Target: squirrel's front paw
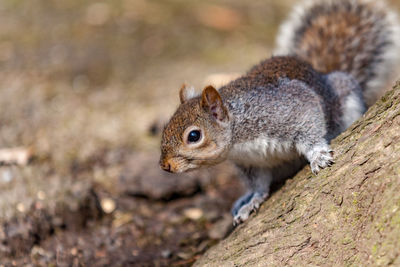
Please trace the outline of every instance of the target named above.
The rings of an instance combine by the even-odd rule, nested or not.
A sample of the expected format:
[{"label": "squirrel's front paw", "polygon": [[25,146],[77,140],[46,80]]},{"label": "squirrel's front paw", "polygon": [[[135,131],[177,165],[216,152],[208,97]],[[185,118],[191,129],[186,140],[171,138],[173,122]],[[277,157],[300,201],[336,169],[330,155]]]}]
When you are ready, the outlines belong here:
[{"label": "squirrel's front paw", "polygon": [[268,194],[261,194],[256,192],[252,192],[243,196],[238,200],[236,202],[233,208],[232,213],[234,217],[233,222],[235,226],[243,222],[248,219],[249,216],[252,212],[257,210],[264,201],[267,198]]},{"label": "squirrel's front paw", "polygon": [[334,163],[332,153],[334,152],[328,148],[329,149],[322,149],[314,152],[313,159],[310,163],[311,168],[312,172],[316,175],[322,169],[326,167],[330,166]]}]

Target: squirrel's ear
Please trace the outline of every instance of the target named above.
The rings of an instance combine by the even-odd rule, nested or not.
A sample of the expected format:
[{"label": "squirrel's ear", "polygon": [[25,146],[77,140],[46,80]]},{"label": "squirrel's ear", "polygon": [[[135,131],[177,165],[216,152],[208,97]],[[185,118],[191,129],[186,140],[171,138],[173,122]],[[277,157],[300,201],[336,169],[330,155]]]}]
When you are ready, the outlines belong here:
[{"label": "squirrel's ear", "polygon": [[195,91],[194,87],[190,86],[188,86],[185,84],[183,84],[180,90],[179,95],[180,98],[180,102],[183,103],[187,101],[192,98],[196,97],[197,95],[196,91]]},{"label": "squirrel's ear", "polygon": [[204,109],[212,114],[215,118],[216,119],[220,121],[224,121],[228,119],[228,114],[226,109],[223,103],[220,95],[218,91],[212,86],[207,86],[204,90],[203,88],[202,96],[201,105]]}]

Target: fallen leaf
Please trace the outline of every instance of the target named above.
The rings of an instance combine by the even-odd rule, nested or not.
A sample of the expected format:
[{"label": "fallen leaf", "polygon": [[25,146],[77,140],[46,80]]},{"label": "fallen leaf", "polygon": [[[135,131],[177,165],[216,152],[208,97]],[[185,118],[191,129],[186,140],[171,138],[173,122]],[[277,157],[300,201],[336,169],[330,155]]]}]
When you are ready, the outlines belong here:
[{"label": "fallen leaf", "polygon": [[32,156],[32,149],[24,147],[17,147],[13,148],[6,148],[0,149],[0,164],[12,164],[23,165],[27,165]]},{"label": "fallen leaf", "polygon": [[198,208],[190,208],[185,210],[184,209],[184,213],[183,211],[184,216],[192,220],[198,220],[203,217],[204,214],[202,210]]}]

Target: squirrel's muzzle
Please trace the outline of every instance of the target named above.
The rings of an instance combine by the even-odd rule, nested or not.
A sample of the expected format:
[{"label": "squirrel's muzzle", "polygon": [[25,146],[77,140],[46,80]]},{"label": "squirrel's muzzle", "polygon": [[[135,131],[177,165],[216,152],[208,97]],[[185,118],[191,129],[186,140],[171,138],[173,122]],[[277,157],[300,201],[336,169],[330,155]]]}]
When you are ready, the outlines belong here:
[{"label": "squirrel's muzzle", "polygon": [[185,166],[181,160],[171,157],[165,156],[167,157],[163,157],[163,155],[160,159],[160,167],[165,171],[172,173],[180,173],[186,170]]},{"label": "squirrel's muzzle", "polygon": [[172,173],[175,173],[174,166],[173,162],[172,162],[170,157],[163,154],[162,154],[160,158],[159,164],[162,170]]},{"label": "squirrel's muzzle", "polygon": [[172,172],[171,168],[171,164],[166,160],[160,162],[160,166],[163,170],[168,172]]}]

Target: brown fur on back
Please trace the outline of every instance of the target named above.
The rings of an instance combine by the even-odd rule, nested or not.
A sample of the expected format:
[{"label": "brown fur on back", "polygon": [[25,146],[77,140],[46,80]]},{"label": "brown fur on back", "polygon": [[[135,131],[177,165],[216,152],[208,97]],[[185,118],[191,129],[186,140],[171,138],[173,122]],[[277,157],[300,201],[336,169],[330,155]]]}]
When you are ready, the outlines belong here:
[{"label": "brown fur on back", "polygon": [[290,56],[285,56],[283,57],[273,57],[263,61],[259,64],[253,67],[247,74],[225,86],[220,89],[222,96],[225,94],[229,94],[236,90],[250,90],[259,87],[263,87],[268,84],[275,85],[278,83],[280,78],[286,78],[300,80],[311,86],[315,87],[316,91],[322,95],[324,94],[320,73],[314,70],[310,64],[296,57]]},{"label": "brown fur on back", "polygon": [[297,57],[291,56],[283,56],[279,57],[273,57],[263,61],[259,64],[253,67],[247,74],[240,78],[221,88],[220,91],[222,97],[228,97],[232,94],[236,94],[243,90],[253,90],[259,87],[266,87],[266,85],[274,85],[267,88],[278,88],[279,79],[286,78],[293,80],[298,80],[305,83],[315,90],[315,92],[323,98],[325,103],[324,108],[327,115],[326,120],[328,121],[329,128],[336,129],[342,115],[339,106],[340,105],[339,100],[334,91],[327,89],[322,79],[322,75],[317,71],[308,63]]}]

